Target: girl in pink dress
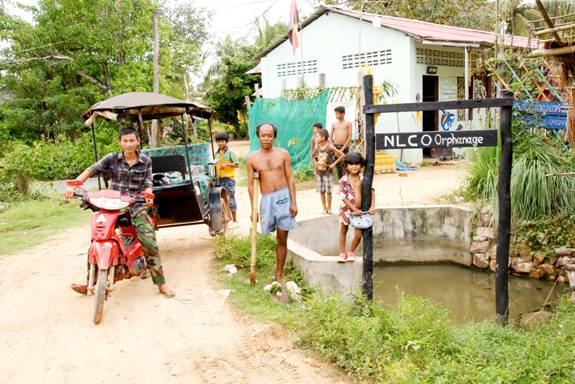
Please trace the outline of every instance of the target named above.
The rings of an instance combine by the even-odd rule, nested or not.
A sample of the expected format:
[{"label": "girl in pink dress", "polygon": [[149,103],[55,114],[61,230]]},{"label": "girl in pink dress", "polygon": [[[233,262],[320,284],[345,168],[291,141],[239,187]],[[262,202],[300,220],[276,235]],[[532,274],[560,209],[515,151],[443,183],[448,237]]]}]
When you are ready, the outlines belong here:
[{"label": "girl in pink dress", "polygon": [[[362,229],[354,229],[354,237],[351,243],[349,251],[346,251],[346,238],[350,221],[350,215],[354,214],[358,215],[362,213],[361,208],[361,192],[363,176],[361,172],[365,162],[361,154],[357,152],[353,152],[346,155],[344,162],[346,173],[339,181],[339,192],[342,203],[339,210],[340,232],[339,238],[340,252],[338,262],[353,262],[355,257],[354,252],[360,243],[362,236]],[[372,199],[369,214],[375,213],[375,194],[372,189]]]}]

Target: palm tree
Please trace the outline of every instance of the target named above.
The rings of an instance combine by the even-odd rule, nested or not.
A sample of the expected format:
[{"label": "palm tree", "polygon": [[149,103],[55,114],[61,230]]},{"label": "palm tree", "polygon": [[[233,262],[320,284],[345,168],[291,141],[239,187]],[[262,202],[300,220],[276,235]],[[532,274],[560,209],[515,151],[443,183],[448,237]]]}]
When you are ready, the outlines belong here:
[{"label": "palm tree", "polygon": [[[571,0],[543,0],[542,3],[548,15],[553,21],[556,26],[563,24],[571,23],[575,22],[575,3]],[[558,33],[561,37],[571,35],[575,32],[572,30],[567,30],[565,31],[559,31]],[[553,20],[553,18],[567,15],[571,15],[572,16],[563,17],[557,20]],[[548,28],[547,24],[543,23],[543,25],[536,25],[539,27]]]},{"label": "palm tree", "polygon": [[513,35],[528,36],[530,31],[530,21],[542,18],[539,12],[532,4],[523,4],[522,0],[505,0],[501,9],[501,19],[507,23],[507,32]]},{"label": "palm tree", "polygon": [[280,37],[284,35],[288,32],[288,27],[285,23],[279,22],[272,24],[268,20],[264,15],[262,24],[258,19],[257,25],[258,33],[255,42],[255,46],[257,51],[262,51],[268,47],[273,41]]}]

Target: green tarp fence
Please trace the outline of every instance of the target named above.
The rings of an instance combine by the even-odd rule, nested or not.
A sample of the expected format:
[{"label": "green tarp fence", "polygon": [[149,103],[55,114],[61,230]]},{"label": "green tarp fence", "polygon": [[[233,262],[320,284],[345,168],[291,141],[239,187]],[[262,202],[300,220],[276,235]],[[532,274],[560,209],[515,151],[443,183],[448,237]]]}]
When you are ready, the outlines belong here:
[{"label": "green tarp fence", "polygon": [[275,146],[286,149],[290,154],[292,161],[292,166],[296,169],[310,164],[311,146],[313,134],[313,123],[320,122],[325,128],[328,92],[324,92],[310,99],[296,100],[281,98],[269,99],[257,98],[253,105],[248,111],[248,121],[250,145],[250,153],[260,148],[259,142],[256,135],[256,126],[262,123],[273,123],[278,130]]}]

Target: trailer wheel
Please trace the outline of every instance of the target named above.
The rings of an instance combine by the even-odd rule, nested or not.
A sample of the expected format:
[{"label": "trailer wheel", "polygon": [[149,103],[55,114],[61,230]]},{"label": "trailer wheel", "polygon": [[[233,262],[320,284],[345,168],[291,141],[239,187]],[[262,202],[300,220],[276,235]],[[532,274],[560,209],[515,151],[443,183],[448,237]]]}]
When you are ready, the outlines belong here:
[{"label": "trailer wheel", "polygon": [[211,237],[224,233],[224,225],[222,217],[221,197],[222,193],[222,187],[215,187],[210,190],[209,195],[209,205],[208,224]]}]

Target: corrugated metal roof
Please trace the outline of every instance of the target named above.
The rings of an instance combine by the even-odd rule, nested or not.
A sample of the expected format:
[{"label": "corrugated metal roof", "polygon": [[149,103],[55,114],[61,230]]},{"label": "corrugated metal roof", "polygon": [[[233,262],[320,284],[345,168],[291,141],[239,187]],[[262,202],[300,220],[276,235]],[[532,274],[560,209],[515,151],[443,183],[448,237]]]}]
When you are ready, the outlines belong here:
[{"label": "corrugated metal roof", "polygon": [[[328,12],[333,12],[372,23],[374,18],[379,18],[381,26],[399,31],[420,40],[424,40],[440,42],[448,42],[477,44],[485,46],[491,46],[495,44],[497,35],[492,32],[444,25],[410,19],[380,15],[356,11],[334,6],[321,6],[315,13],[302,22],[301,29],[303,29],[324,14]],[[538,49],[540,44],[538,40],[531,39],[524,37],[506,35],[504,39],[505,45],[521,48],[532,49]],[[263,57],[287,40],[287,34],[277,40],[257,56],[257,58]]]},{"label": "corrugated metal roof", "polygon": [[[475,43],[485,45],[491,45],[495,44],[496,38],[496,34],[491,32],[451,26],[410,19],[389,16],[385,16],[362,12],[355,11],[337,7],[326,7],[333,11],[345,15],[372,22],[375,17],[379,18],[381,25],[396,30],[403,32],[419,39],[434,41],[442,41],[468,43]],[[538,48],[539,42],[535,40],[524,37],[505,35],[505,45],[517,47],[534,49]]]}]

